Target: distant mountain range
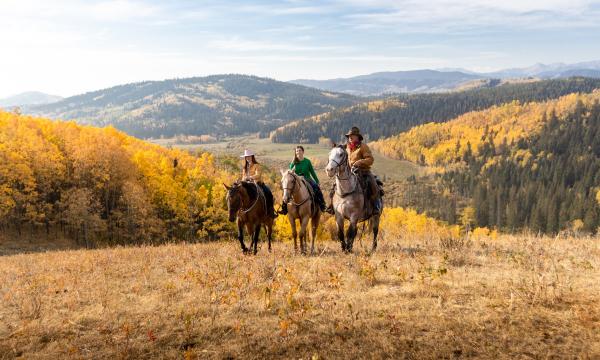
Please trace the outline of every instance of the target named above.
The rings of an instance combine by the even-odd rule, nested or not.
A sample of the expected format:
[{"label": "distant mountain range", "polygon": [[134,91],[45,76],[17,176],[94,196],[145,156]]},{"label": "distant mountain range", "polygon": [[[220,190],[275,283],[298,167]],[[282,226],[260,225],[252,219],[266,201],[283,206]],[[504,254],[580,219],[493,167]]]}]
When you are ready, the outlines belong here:
[{"label": "distant mountain range", "polygon": [[29,92],[25,92],[15,95],[6,98],[0,99],[0,107],[10,107],[28,105],[33,105],[46,104],[55,102],[59,101],[63,99],[63,97],[44,93],[35,91],[31,91]]},{"label": "distant mountain range", "polygon": [[336,108],[349,106],[364,100],[351,95],[336,93],[270,79],[243,75],[213,75],[213,76],[157,81],[149,81],[118,86],[70,97],[51,104],[26,107],[23,112],[61,119],[76,119],[78,123],[99,126],[111,125],[132,135],[143,138],[171,137],[179,134],[196,135],[204,134],[223,135],[234,135],[259,132],[267,136],[270,131],[291,121],[330,111]]},{"label": "distant mountain range", "polygon": [[574,76],[600,77],[600,61],[591,61],[587,62],[582,62],[571,64],[558,63],[550,64],[543,64],[539,63],[529,67],[508,69],[487,73],[482,73],[478,75],[489,77],[502,78],[529,77],[537,77],[545,79],[552,78],[558,78]]},{"label": "distant mountain range", "polygon": [[474,84],[480,84],[484,86],[489,86],[489,82],[472,82],[476,80],[497,79],[503,80],[519,78],[554,79],[578,76],[596,78],[600,78],[600,61],[593,61],[573,64],[537,64],[529,67],[508,69],[486,73],[478,73],[463,69],[415,70],[411,71],[381,72],[347,78],[341,78],[326,80],[312,80],[306,79],[292,80],[291,82],[324,90],[340,92],[360,96],[378,96],[396,93],[427,93],[444,92],[469,88]]},{"label": "distant mountain range", "polygon": [[455,71],[416,70],[414,71],[380,72],[367,75],[358,76],[349,78],[342,78],[327,80],[311,80],[303,79],[290,81],[293,83],[331,91],[341,92],[361,96],[369,96],[393,93],[413,93],[440,92],[452,90],[469,81],[483,78],[479,75]]},{"label": "distant mountain range", "polygon": [[[345,112],[334,112],[363,102],[385,97],[393,93],[407,95],[426,93],[441,94],[461,90],[495,88],[508,84],[537,82],[544,79],[557,79],[578,76],[600,79],[600,61],[573,64],[537,64],[531,67],[510,69],[487,73],[476,73],[461,69],[423,70],[391,72],[383,72],[343,79],[323,80],[300,80],[286,82],[246,75],[219,75],[159,81],[148,81],[117,86],[66,98],[35,92],[24,93],[0,101],[0,107],[20,106],[22,112],[37,115],[68,120],[73,119],[82,124],[101,126],[111,125],[132,135],[142,138],[172,137],[178,135],[238,135],[257,132],[262,136],[269,136],[270,132],[292,122],[322,114],[337,114],[345,119],[349,115]],[[308,139],[314,141],[313,137],[322,132],[311,128],[307,133],[287,134],[281,138]],[[378,129],[384,137],[391,135],[390,129]],[[439,118],[433,112],[429,121]],[[328,129],[333,135],[340,129]],[[371,136],[378,132],[373,130]]]}]

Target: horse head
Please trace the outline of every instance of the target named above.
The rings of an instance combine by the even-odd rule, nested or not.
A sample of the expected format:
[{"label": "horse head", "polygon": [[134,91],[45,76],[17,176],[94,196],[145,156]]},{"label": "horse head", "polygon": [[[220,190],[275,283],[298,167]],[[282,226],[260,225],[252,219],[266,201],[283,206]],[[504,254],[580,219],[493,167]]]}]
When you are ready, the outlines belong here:
[{"label": "horse head", "polygon": [[240,191],[241,187],[241,183],[236,182],[229,186],[223,184],[227,191],[227,195],[226,197],[229,215],[229,221],[231,222],[235,221],[236,215],[240,209],[242,205],[242,201]]},{"label": "horse head", "polygon": [[293,195],[293,190],[298,179],[294,172],[290,170],[280,170],[282,177],[281,181],[283,192],[283,196],[282,200],[286,203],[290,202],[291,198]]},{"label": "horse head", "polygon": [[333,177],[337,171],[339,171],[340,167],[347,165],[348,157],[345,147],[342,145],[334,145],[332,149],[329,154],[328,163],[325,169],[328,177]]}]

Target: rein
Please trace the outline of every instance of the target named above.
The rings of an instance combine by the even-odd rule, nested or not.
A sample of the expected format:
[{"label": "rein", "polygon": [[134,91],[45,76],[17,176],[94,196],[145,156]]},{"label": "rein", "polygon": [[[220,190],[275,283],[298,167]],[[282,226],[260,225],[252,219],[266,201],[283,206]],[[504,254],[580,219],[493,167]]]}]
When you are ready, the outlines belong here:
[{"label": "rein", "polygon": [[[238,213],[246,214],[252,210],[256,205],[257,204],[260,197],[264,197],[260,188],[258,185],[259,184],[254,183],[255,186],[257,191],[257,195],[255,200],[254,201],[251,206],[246,209],[240,208],[238,211]],[[267,208],[266,205],[266,199],[264,199],[265,205],[265,209]]]},{"label": "rein", "polygon": [[[351,171],[345,170],[349,167],[348,162],[348,156],[347,151],[343,148],[344,152],[343,153],[344,155],[341,160],[341,162],[337,162],[334,158],[329,160],[336,163],[338,170],[336,173],[336,179],[342,181],[350,181]],[[356,192],[358,187],[358,181],[357,181],[352,191],[345,193],[339,193],[341,185],[336,187],[336,192],[338,196],[343,197],[352,194]],[[341,177],[339,173],[343,171],[348,171],[349,175],[345,178]]]},{"label": "rein", "polygon": [[[284,190],[291,191],[292,191],[296,188],[296,185],[300,185],[298,183],[298,179],[295,174],[293,174],[289,173],[291,174],[294,181],[293,180],[293,184],[291,188],[284,188]],[[291,204],[296,206],[300,206],[307,202],[309,200],[310,196],[310,194],[306,197],[307,198],[298,203],[292,201]],[[292,193],[292,198],[293,200],[293,192]]]}]

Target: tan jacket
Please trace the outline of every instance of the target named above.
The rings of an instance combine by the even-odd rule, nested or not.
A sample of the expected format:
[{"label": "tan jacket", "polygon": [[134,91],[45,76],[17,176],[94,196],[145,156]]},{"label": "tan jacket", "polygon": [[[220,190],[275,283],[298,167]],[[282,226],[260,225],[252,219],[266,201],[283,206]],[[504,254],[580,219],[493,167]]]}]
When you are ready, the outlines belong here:
[{"label": "tan jacket", "polygon": [[361,143],[359,147],[353,151],[350,150],[350,146],[347,144],[347,151],[349,155],[348,158],[350,166],[355,166],[363,170],[369,170],[374,162],[374,159],[371,151],[365,143]]},{"label": "tan jacket", "polygon": [[261,165],[255,163],[250,165],[247,174],[245,166],[242,170],[242,179],[245,180],[246,178],[250,178],[254,180],[256,182],[262,182],[262,172]]}]

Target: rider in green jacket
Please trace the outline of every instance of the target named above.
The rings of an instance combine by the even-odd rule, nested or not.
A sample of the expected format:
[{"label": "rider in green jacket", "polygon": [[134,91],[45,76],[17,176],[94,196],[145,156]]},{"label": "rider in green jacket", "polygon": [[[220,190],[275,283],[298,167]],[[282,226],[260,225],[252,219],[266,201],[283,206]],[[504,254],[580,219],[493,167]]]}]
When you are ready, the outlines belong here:
[{"label": "rider in green jacket", "polygon": [[[310,184],[312,186],[315,197],[321,211],[325,211],[326,207],[323,195],[319,186],[319,180],[311,162],[309,159],[304,157],[304,148],[300,145],[296,147],[294,160],[289,165],[289,169],[293,170],[296,174],[304,177]],[[282,203],[280,213],[285,214],[287,213],[287,204]]]}]

